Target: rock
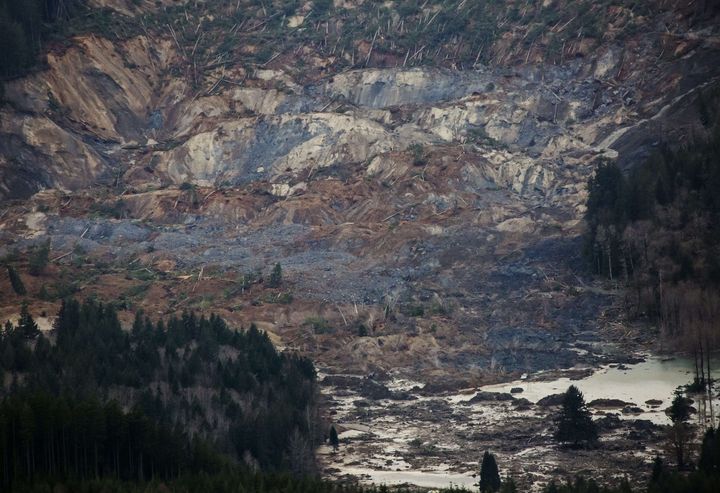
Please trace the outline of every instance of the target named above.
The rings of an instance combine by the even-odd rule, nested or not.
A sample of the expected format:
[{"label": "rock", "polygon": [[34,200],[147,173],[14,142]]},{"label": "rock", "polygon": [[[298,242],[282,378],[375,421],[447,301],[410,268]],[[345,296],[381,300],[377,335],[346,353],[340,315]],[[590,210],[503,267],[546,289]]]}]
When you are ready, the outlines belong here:
[{"label": "rock", "polygon": [[622,412],[624,414],[641,414],[645,411],[643,409],[636,406],[630,405],[623,407]]},{"label": "rock", "polygon": [[516,408],[518,410],[526,410],[532,407],[532,402],[525,398],[517,398],[513,400],[513,404]]},{"label": "rock", "polygon": [[324,385],[326,385],[355,390],[362,396],[367,399],[376,400],[388,399],[393,400],[413,400],[417,398],[408,392],[392,391],[388,389],[385,385],[379,383],[372,379],[352,376],[336,375],[328,375],[320,382]]},{"label": "rock", "polygon": [[[290,170],[297,173],[303,170],[326,168],[333,165],[363,162],[399,146],[398,137],[390,133],[377,122],[357,116],[331,113],[308,113],[294,116],[283,115],[266,117],[259,122],[254,118],[246,118],[224,123],[222,127],[193,135],[181,145],[165,153],[158,154],[157,170],[174,183],[190,182],[203,186],[212,186],[221,172],[225,180],[234,184],[244,184],[276,176]],[[259,159],[268,165],[256,167]]]},{"label": "rock", "polygon": [[621,427],[622,423],[620,419],[618,414],[612,413],[608,413],[603,417],[594,421],[597,424],[601,431],[609,430],[613,430]]},{"label": "rock", "polygon": [[605,408],[621,408],[631,406],[635,406],[635,404],[623,401],[619,399],[596,399],[588,403],[588,407]]},{"label": "rock", "polygon": [[613,74],[618,63],[619,63],[620,53],[620,49],[611,46],[596,62],[594,73],[594,77],[597,79],[603,79]]},{"label": "rock", "polygon": [[661,428],[650,420],[642,419],[637,419],[629,422],[630,425],[635,429],[641,431],[654,431]]},{"label": "rock", "polygon": [[510,393],[490,392],[480,391],[472,398],[467,401],[464,401],[465,404],[472,404],[480,402],[497,401],[511,401],[515,399]]},{"label": "rock", "polygon": [[541,399],[537,402],[537,405],[544,407],[558,406],[561,405],[564,399],[564,394],[553,394],[546,396]]},{"label": "rock", "polygon": [[462,73],[432,69],[414,68],[412,69],[376,69],[348,71],[335,76],[321,89],[326,95],[336,98],[340,97],[358,105],[374,108],[386,108],[400,105],[437,102],[469,95],[475,91],[482,91],[489,80],[482,77],[468,77]]},{"label": "rock", "polygon": [[512,387],[510,391],[511,394],[521,393],[525,390],[523,388],[519,387]]},{"label": "rock", "polygon": [[342,387],[353,387],[357,386],[360,379],[360,377],[356,377],[340,375],[328,375],[323,378],[320,383],[324,385]]},{"label": "rock", "polygon": [[638,441],[643,439],[646,438],[645,434],[641,432],[633,430],[632,430],[627,433],[627,438],[631,440]]},{"label": "rock", "polygon": [[511,218],[504,221],[496,226],[499,231],[515,233],[529,233],[535,230],[536,226],[536,222],[528,217],[519,217],[517,218]]},{"label": "rock", "polygon": [[652,407],[657,407],[661,405],[662,405],[663,401],[658,399],[648,399],[650,400],[646,400],[645,403],[646,404]]}]

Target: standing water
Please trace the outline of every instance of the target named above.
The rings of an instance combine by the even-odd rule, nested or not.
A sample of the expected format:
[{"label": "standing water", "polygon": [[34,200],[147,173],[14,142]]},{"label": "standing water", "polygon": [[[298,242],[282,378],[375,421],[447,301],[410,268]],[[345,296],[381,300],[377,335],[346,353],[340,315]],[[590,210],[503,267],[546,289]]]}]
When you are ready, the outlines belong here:
[{"label": "standing water", "polygon": [[[695,363],[691,358],[679,357],[671,359],[664,359],[654,356],[647,356],[644,362],[626,366],[621,365],[603,366],[588,377],[576,380],[562,378],[550,381],[532,381],[522,380],[509,383],[482,387],[482,391],[509,392],[513,388],[518,387],[524,389],[520,395],[534,403],[547,395],[565,392],[570,385],[575,385],[584,395],[586,402],[590,402],[596,399],[617,399],[625,401],[643,409],[642,418],[651,420],[657,424],[666,424],[670,421],[664,411],[671,404],[676,388],[691,383],[695,375]],[[710,415],[706,395],[692,393],[691,397],[697,401],[695,405],[700,411],[707,409],[708,420]],[[720,400],[714,398],[713,406],[716,423],[720,409]],[[711,362],[713,368],[720,370],[720,359],[714,358]],[[648,408],[648,401],[663,401],[652,408]]]},{"label": "standing water", "polygon": [[[478,469],[478,453],[457,454],[453,446],[462,447],[465,442],[452,440],[455,435],[465,436],[483,430],[501,430],[505,423],[519,423],[527,416],[531,420],[544,411],[540,408],[529,411],[517,408],[508,402],[483,401],[467,405],[473,394],[463,393],[434,397],[420,396],[416,399],[400,403],[379,399],[359,414],[368,413],[368,418],[359,417],[354,402],[360,398],[356,395],[335,396],[338,423],[346,430],[340,436],[346,447],[341,454],[335,455],[326,446],[321,453],[329,458],[336,475],[352,475],[364,483],[396,485],[405,483],[430,488],[461,486],[473,489],[478,479],[474,474]],[[508,393],[515,388],[514,396],[536,403],[545,396],[564,393],[570,385],[575,385],[582,391],[588,404],[597,398],[624,401],[608,407],[590,406],[599,416],[608,411],[619,413],[626,406],[633,408],[624,416],[633,419],[646,419],[660,425],[670,423],[664,410],[670,406],[676,389],[691,382],[695,374],[694,360],[686,357],[667,359],[648,355],[642,363],[628,365],[604,365],[587,377],[574,380],[566,377],[543,381],[543,373],[531,375],[527,379],[481,387],[478,391]],[[513,453],[516,461],[535,461],[542,456],[551,471],[557,464],[546,458],[548,444],[538,445],[525,439]],[[432,420],[432,413],[426,414],[425,403],[433,403],[443,413],[442,400],[455,411],[441,421]],[[418,447],[412,442],[437,443],[437,447],[424,462],[417,460]],[[699,415],[711,415],[702,400],[702,394],[691,394]],[[388,386],[412,393],[415,383],[397,381]],[[720,413],[720,399],[714,398],[716,424]],[[716,358],[710,364],[720,372],[720,359]],[[454,416],[463,416],[467,419],[454,421]],[[538,468],[535,473],[549,473]],[[443,455],[443,450],[448,450],[448,456]]]}]

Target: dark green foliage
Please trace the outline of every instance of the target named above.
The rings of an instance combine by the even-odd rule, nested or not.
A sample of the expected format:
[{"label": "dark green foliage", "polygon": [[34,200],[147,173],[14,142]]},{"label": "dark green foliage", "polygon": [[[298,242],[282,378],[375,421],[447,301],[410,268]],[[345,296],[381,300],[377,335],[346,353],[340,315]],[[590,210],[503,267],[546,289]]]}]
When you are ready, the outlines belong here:
[{"label": "dark green foliage", "polygon": [[[673,282],[692,281],[702,285],[720,285],[720,264],[717,253],[720,242],[720,160],[720,89],[717,88],[700,94],[701,108],[705,108],[700,117],[707,129],[703,135],[685,147],[661,146],[652,156],[625,175],[612,163],[602,163],[589,181],[586,219],[588,226],[585,251],[596,272],[613,278],[633,276],[636,280],[643,275],[654,283],[665,281]],[[659,280],[662,270],[665,278]]]},{"label": "dark green foliage", "polygon": [[553,481],[543,489],[543,493],[633,493],[627,481],[622,481],[620,487],[601,487],[594,479],[586,479],[582,477],[578,477],[573,481],[568,480],[565,484],[559,484]]},{"label": "dark green foliage", "polygon": [[587,209],[585,217],[588,227],[588,232],[586,246],[586,254],[593,259],[593,266],[596,272],[613,278],[613,274],[617,275],[619,259],[619,240],[627,220],[625,209],[625,180],[619,168],[613,163],[606,162],[599,165],[594,176],[588,181],[588,192]]},{"label": "dark green foliage", "polygon": [[37,246],[31,251],[28,259],[29,265],[29,273],[34,276],[38,276],[44,273],[49,261],[50,245],[50,239]]},{"label": "dark green foliage", "polygon": [[600,486],[594,479],[577,478],[573,481],[568,481],[564,484],[559,484],[553,481],[543,489],[543,493],[631,493],[635,491],[645,491],[649,493],[714,493],[720,490],[720,476],[707,474],[701,471],[689,474],[682,474],[674,472],[663,471],[656,480],[652,480],[646,489],[638,490],[633,490],[626,480],[622,480],[618,486]]},{"label": "dark green foliage", "polygon": [[[39,477],[30,484],[21,484],[8,490],[8,493],[32,492],[66,491],[76,493],[95,493],[99,492],[126,493],[197,493],[205,492],[220,493],[409,493],[417,493],[416,489],[404,487],[392,488],[386,486],[370,487],[338,484],[311,477],[300,478],[286,473],[278,474],[256,473],[235,467],[213,474],[184,471],[181,476],[169,481],[157,478],[148,482],[129,482],[108,477],[98,480],[94,479],[84,480],[72,479],[53,481]],[[453,488],[440,490],[439,493],[462,493],[468,490]]]},{"label": "dark green foliage", "polygon": [[481,493],[491,493],[496,492],[500,489],[501,481],[496,460],[493,454],[492,454],[485,450],[482,460],[480,472],[480,479],[479,486]]},{"label": "dark green foliage", "polygon": [[656,456],[654,460],[653,459],[653,464],[650,483],[656,483],[660,481],[665,473],[666,473],[664,463],[660,456]]},{"label": "dark green foliage", "polygon": [[717,477],[720,476],[720,432],[714,428],[710,428],[706,432],[703,438],[700,458],[698,466],[699,470],[705,474]]},{"label": "dark green foliage", "polygon": [[587,408],[582,394],[577,387],[571,385],[565,393],[561,411],[558,419],[555,437],[558,441],[569,443],[574,447],[591,444],[597,440],[597,427],[592,421],[590,413]]},{"label": "dark green foliage", "polygon": [[84,0],[0,0],[0,76],[9,76],[16,75],[34,64],[36,55],[42,47],[43,41],[60,26],[83,8]]},{"label": "dark green foliage", "polygon": [[29,312],[28,302],[24,300],[21,306],[20,316],[17,329],[23,338],[28,339],[35,339],[40,334],[37,323],[34,320]]},{"label": "dark green foliage", "polygon": [[8,264],[7,266],[7,270],[11,285],[15,293],[22,296],[26,294],[26,289],[22,280],[18,273],[12,265]]},{"label": "dark green foliage", "polygon": [[518,489],[517,485],[514,480],[514,479],[508,476],[502,482],[500,490],[499,489],[500,493],[518,493]]},{"label": "dark green foliage", "polygon": [[303,325],[312,329],[314,333],[319,334],[324,334],[333,333],[334,330],[326,319],[321,317],[309,317],[304,321]]},{"label": "dark green foliage", "polygon": [[127,217],[129,213],[127,205],[123,200],[116,200],[112,202],[96,202],[90,205],[90,211],[95,213],[100,216],[113,218],[116,219],[121,219]]},{"label": "dark green foliage", "polygon": [[425,314],[425,309],[422,305],[418,304],[412,304],[410,305],[404,306],[401,308],[401,312],[406,315],[410,317],[423,317]]},{"label": "dark green foliage", "polygon": [[329,441],[334,450],[337,450],[339,447],[339,439],[338,434],[334,425],[330,427],[329,437]]},{"label": "dark green foliage", "polygon": [[103,404],[95,400],[76,400],[53,397],[46,394],[21,394],[5,398],[0,405],[0,471],[0,484],[6,486],[20,484],[34,477],[46,477],[86,479],[104,477],[138,480],[149,478],[172,478],[187,470],[198,472],[218,472],[226,461],[206,444],[195,438],[191,439],[180,432],[154,422],[138,411],[125,413],[115,401]]},{"label": "dark green foliage", "polygon": [[651,483],[647,489],[647,493],[715,493],[720,490],[720,478],[716,475],[709,475],[702,472],[696,472],[688,474],[683,474],[675,472],[664,474],[659,481]]},{"label": "dark green foliage", "polygon": [[268,283],[269,287],[274,288],[280,287],[282,280],[282,268],[280,263],[276,263],[270,275],[269,281]]},{"label": "dark green foliage", "polygon": [[408,149],[410,151],[412,158],[412,163],[417,166],[422,166],[427,163],[427,159],[424,147],[418,143],[414,143],[409,146]]},{"label": "dark green foliage", "polygon": [[313,0],[313,11],[315,14],[320,16],[326,14],[333,4],[333,0]]},{"label": "dark green foliage", "polygon": [[677,391],[671,405],[669,414],[673,423],[684,423],[688,421],[690,416],[690,400]]},{"label": "dark green foliage", "polygon": [[9,18],[6,13],[0,11],[0,53],[2,53],[0,68],[1,75],[8,75],[17,73],[32,63],[32,51],[26,40],[25,34],[21,25],[17,22]]},{"label": "dark green foliage", "polygon": [[[24,372],[23,385],[26,390],[77,399],[89,399],[111,395],[122,395],[151,419],[161,423],[179,423],[191,429],[199,430],[222,451],[237,458],[249,453],[265,470],[278,470],[289,466],[290,435],[296,431],[308,443],[314,445],[320,437],[315,437],[316,401],[315,369],[310,361],[292,354],[278,354],[266,334],[252,326],[246,331],[231,331],[220,317],[199,318],[192,313],[154,324],[143,313],[138,313],[130,333],[122,330],[113,306],[90,301],[81,304],[73,300],[66,300],[62,304],[55,323],[56,344],[49,345],[38,340],[33,351],[25,341],[23,324],[4,334],[0,341],[0,355],[3,370],[13,373]],[[253,402],[252,407],[241,407],[244,402]]]}]

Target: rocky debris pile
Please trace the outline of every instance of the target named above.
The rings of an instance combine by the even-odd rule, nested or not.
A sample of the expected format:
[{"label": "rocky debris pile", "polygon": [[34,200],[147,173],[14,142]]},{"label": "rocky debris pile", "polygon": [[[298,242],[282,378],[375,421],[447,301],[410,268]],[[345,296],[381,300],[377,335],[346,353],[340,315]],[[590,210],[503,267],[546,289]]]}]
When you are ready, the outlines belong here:
[{"label": "rocky debris pile", "polygon": [[[369,378],[338,375],[328,375],[323,378],[321,382],[322,385],[337,387],[341,389],[353,388],[360,396],[373,401],[382,400],[391,400],[400,401],[417,399],[414,395],[408,392],[390,390],[384,385]],[[370,404],[365,401],[356,401],[355,405],[359,407],[366,407]]]}]

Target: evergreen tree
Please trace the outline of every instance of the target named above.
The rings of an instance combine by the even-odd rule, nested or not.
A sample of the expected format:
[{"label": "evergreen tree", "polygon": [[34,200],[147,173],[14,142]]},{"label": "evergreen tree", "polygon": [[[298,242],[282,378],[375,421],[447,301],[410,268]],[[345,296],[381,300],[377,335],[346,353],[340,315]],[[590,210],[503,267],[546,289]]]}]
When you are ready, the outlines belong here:
[{"label": "evergreen tree", "polygon": [[29,259],[29,271],[31,275],[38,276],[44,273],[49,261],[50,245],[50,241],[48,240],[33,250]]},{"label": "evergreen tree", "polygon": [[709,475],[716,475],[720,474],[720,433],[713,428],[709,428],[706,432],[703,438],[699,463],[699,469]]},{"label": "evergreen tree", "polygon": [[662,458],[657,455],[653,461],[653,465],[651,477],[651,483],[657,483],[661,478],[664,473],[664,464]]},{"label": "evergreen tree", "polygon": [[675,451],[677,466],[681,469],[685,468],[686,450],[691,437],[691,432],[687,423],[690,417],[690,400],[683,395],[681,389],[675,391],[675,396],[669,410],[669,415],[672,422],[672,425],[668,431],[667,437],[671,447]]},{"label": "evergreen tree", "polygon": [[20,317],[18,323],[18,329],[20,334],[24,337],[28,339],[34,339],[40,334],[37,324],[34,320],[29,312],[28,305],[27,301],[23,301],[21,308]]},{"label": "evergreen tree", "polygon": [[514,479],[509,476],[507,476],[503,481],[500,489],[500,493],[518,493],[518,489]]},{"label": "evergreen tree", "polygon": [[339,439],[338,434],[334,425],[330,427],[329,435],[329,439],[330,443],[333,448],[333,450],[337,451],[339,447]]},{"label": "evergreen tree", "polygon": [[501,481],[496,460],[493,454],[492,454],[485,450],[481,465],[479,486],[481,493],[490,493],[498,491],[501,485]]},{"label": "evergreen tree", "polygon": [[268,282],[269,287],[276,288],[280,286],[282,281],[282,269],[280,263],[276,263],[272,271],[269,280],[269,284]]},{"label": "evergreen tree", "polygon": [[0,10],[0,53],[2,56],[0,58],[0,75],[6,76],[16,74],[28,65],[31,59],[31,51],[25,38],[25,34],[21,24],[9,18]]},{"label": "evergreen tree", "polygon": [[10,333],[11,335],[13,328],[9,321],[10,327],[9,331],[6,323],[5,333],[3,335],[2,353],[0,353],[0,367],[8,371],[14,369],[15,365],[15,351],[12,343],[8,339]]},{"label": "evergreen tree", "polygon": [[564,396],[561,412],[557,424],[557,429],[555,433],[555,437],[558,441],[571,443],[573,447],[577,447],[582,443],[589,444],[597,440],[597,429],[586,406],[583,395],[576,386],[571,385],[566,392]]},{"label": "evergreen tree", "polygon": [[[138,409],[154,421],[181,425],[199,431],[197,436],[214,441],[221,439],[226,423],[231,423],[228,447],[235,459],[248,457],[264,470],[280,471],[288,466],[287,450],[296,451],[295,466],[301,464],[303,470],[312,470],[314,443],[317,438],[315,370],[310,361],[293,354],[278,353],[267,335],[252,325],[246,332],[230,329],[218,316],[202,317],[189,313],[154,326],[145,314],[137,313],[133,331],[123,332],[113,306],[90,300],[83,303],[68,299],[63,301],[54,325],[55,345],[38,335],[34,344],[28,344],[25,338],[37,335],[37,326],[24,305],[18,327],[11,325],[0,339],[0,363],[3,369],[22,376],[8,394],[39,391],[66,398],[83,400],[113,394],[127,398],[124,406]],[[119,431],[99,419],[97,410],[79,415],[77,426],[85,426],[87,441],[78,442],[78,453],[83,459],[78,475],[85,478],[102,475],[105,450],[102,436]],[[147,461],[162,440],[151,434],[144,442],[118,443],[116,436],[111,443],[122,448],[121,456],[133,462],[120,477],[151,478],[158,465]],[[257,411],[245,414],[239,403],[257,402]],[[174,463],[174,471],[181,467],[192,471],[192,466]],[[115,456],[109,464],[117,469]],[[221,354],[233,354],[228,358],[217,358]],[[99,447],[86,447],[94,441]]]},{"label": "evergreen tree", "polygon": [[22,296],[26,294],[26,289],[23,282],[21,278],[17,272],[12,265],[8,264],[7,267],[8,275],[13,289],[15,293]]},{"label": "evergreen tree", "polygon": [[687,422],[690,416],[690,403],[689,399],[683,396],[681,391],[677,390],[669,411],[671,421],[674,423],[683,423]]}]

